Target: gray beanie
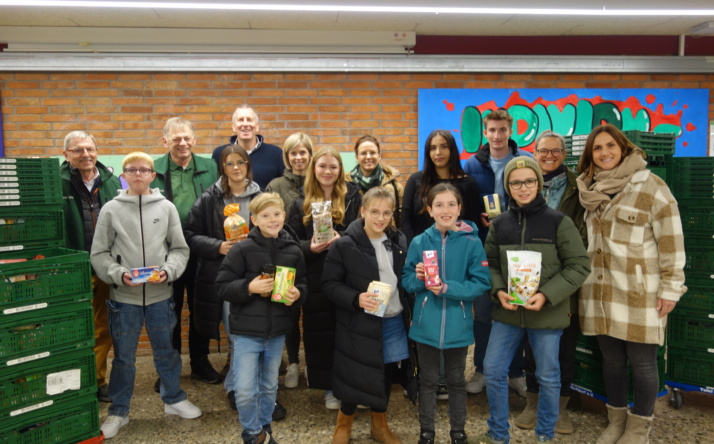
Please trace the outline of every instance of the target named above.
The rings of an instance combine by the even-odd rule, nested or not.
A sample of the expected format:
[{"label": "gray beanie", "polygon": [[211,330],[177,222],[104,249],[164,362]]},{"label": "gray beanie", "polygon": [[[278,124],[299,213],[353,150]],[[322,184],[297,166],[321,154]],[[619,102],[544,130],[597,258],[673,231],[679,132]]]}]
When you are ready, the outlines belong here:
[{"label": "gray beanie", "polygon": [[511,196],[510,192],[510,188],[508,184],[510,175],[513,170],[519,168],[529,168],[535,171],[538,182],[538,193],[542,192],[544,180],[538,164],[536,160],[527,156],[520,156],[512,159],[506,165],[504,172],[504,187],[508,195]]}]

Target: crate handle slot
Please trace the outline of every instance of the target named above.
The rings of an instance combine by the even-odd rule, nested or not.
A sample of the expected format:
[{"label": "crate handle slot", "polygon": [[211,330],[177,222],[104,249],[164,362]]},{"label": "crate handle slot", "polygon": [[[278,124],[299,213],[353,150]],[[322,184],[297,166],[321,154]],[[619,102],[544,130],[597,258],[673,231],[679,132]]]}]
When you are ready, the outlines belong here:
[{"label": "crate handle slot", "polygon": [[12,331],[15,333],[21,333],[27,331],[35,330],[40,328],[45,324],[30,324],[32,325],[28,325],[14,328]]}]

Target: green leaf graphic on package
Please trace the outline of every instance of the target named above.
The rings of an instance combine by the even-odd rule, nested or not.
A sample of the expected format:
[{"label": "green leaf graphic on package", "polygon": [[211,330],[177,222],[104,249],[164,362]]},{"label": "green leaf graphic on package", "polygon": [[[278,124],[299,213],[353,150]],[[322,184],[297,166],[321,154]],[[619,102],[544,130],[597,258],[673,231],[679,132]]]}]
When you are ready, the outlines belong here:
[{"label": "green leaf graphic on package", "polygon": [[537,292],[539,287],[542,256],[540,252],[524,251],[507,251],[508,267],[508,280],[509,284],[508,293],[514,299],[509,303],[517,305],[525,305],[530,297],[534,296]]}]

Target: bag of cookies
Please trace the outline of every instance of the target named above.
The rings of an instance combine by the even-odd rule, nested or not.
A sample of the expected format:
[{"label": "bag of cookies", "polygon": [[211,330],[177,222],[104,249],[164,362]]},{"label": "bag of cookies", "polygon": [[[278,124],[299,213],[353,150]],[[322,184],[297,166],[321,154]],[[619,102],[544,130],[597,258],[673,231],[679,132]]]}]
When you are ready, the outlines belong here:
[{"label": "bag of cookies", "polygon": [[224,229],[227,242],[228,241],[240,241],[247,238],[249,230],[248,224],[246,223],[245,219],[238,214],[240,210],[240,204],[236,203],[225,205],[224,212],[224,216],[226,216],[224,223]]},{"label": "bag of cookies", "polygon": [[507,251],[508,267],[508,294],[515,299],[509,303],[517,305],[525,305],[528,299],[537,293],[539,286],[542,258],[541,252],[527,251]]},{"label": "bag of cookies", "polygon": [[324,201],[320,202],[316,202],[312,203],[312,209],[311,213],[313,221],[314,236],[315,242],[318,244],[330,241],[334,236],[332,216],[332,206],[331,201]]}]

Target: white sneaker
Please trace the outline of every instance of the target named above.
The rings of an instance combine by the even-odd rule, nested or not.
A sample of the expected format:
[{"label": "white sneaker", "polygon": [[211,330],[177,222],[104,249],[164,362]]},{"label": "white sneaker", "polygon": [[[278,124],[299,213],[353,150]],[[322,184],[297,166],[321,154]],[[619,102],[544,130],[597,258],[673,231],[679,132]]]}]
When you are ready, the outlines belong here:
[{"label": "white sneaker", "polygon": [[203,414],[200,409],[188,400],[184,400],[175,404],[165,404],[164,412],[167,414],[177,415],[185,419],[194,419],[199,417]]},{"label": "white sneaker", "polygon": [[106,418],[100,429],[104,435],[104,439],[109,439],[115,437],[118,433],[119,429],[124,426],[129,422],[129,417],[122,417],[114,415],[111,415]]},{"label": "white sneaker", "polygon": [[299,376],[299,366],[298,363],[288,364],[287,371],[284,381],[284,386],[287,388],[295,388],[298,386]]},{"label": "white sneaker", "polygon": [[467,393],[476,394],[482,392],[485,386],[486,382],[485,377],[481,372],[475,371],[472,377],[468,383],[466,383],[465,388]]},{"label": "white sneaker", "polygon": [[330,410],[339,410],[341,406],[341,401],[336,398],[335,397],[332,391],[328,391],[325,395],[325,407]]},{"label": "white sneaker", "polygon": [[526,380],[525,375],[521,377],[513,378],[509,378],[508,382],[508,386],[517,392],[519,396],[526,398]]}]

